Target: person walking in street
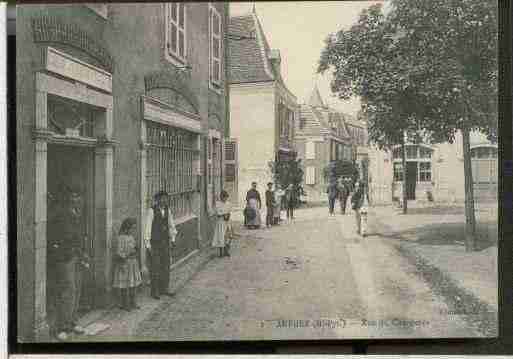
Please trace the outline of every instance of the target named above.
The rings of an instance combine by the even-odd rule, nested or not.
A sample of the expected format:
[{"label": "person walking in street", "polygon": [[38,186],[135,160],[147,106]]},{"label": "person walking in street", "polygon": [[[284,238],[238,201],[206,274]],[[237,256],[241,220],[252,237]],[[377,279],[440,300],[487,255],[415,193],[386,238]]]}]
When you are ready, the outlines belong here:
[{"label": "person walking in street", "polygon": [[347,201],[349,194],[349,187],[348,187],[346,178],[342,178],[339,182],[339,197],[341,212],[342,215],[345,215],[346,211]]},{"label": "person walking in street", "polygon": [[220,195],[220,201],[216,201],[216,225],[214,234],[213,239],[212,246],[219,249],[219,257],[230,256],[229,251],[229,245],[230,245],[227,232],[229,231],[230,209],[230,205],[228,201],[229,196],[227,191],[223,190]]},{"label": "person walking in street", "polygon": [[135,218],[128,218],[123,221],[120,229],[115,250],[115,254],[113,282],[113,287],[117,289],[119,297],[119,304],[121,308],[128,311],[139,308],[136,302],[136,289],[142,283],[142,279],[139,259],[140,255],[139,249],[136,242],[135,237],[137,229],[137,223]]},{"label": "person walking in street", "polygon": [[273,213],[275,205],[274,199],[275,200],[273,189],[272,191],[273,183],[271,182],[270,181],[267,185],[267,189],[265,193],[266,207],[266,226],[267,228],[271,228],[273,224],[274,220],[274,215]]},{"label": "person walking in street", "polygon": [[261,216],[260,212],[262,204],[260,194],[257,189],[257,183],[252,181],[252,187],[247,193],[246,199],[247,207],[247,221],[246,221],[248,228],[252,229],[256,229],[260,228],[261,224]]},{"label": "person walking in street", "polygon": [[66,201],[67,202],[56,220],[58,224],[55,228],[59,228],[59,233],[54,233],[49,239],[49,260],[53,261],[52,265],[54,266],[57,286],[56,301],[56,308],[57,308],[55,329],[59,340],[67,340],[69,334],[73,332],[80,334],[85,331],[81,326],[77,325],[79,304],[81,296],[82,276],[84,269],[89,268],[89,260],[84,250],[86,238],[85,221],[83,214],[82,201],[82,197],[79,191],[72,189]]},{"label": "person walking in street", "polygon": [[274,192],[274,196],[275,196],[274,200],[275,206],[273,212],[273,224],[278,225],[280,224],[281,218],[281,212],[283,197],[285,193],[281,188],[280,184],[276,184],[276,189]]},{"label": "person walking in street", "polygon": [[351,198],[352,206],[353,211],[354,209],[355,215],[356,227],[356,231],[358,235],[361,235],[361,215],[360,210],[363,204],[365,192],[363,187],[365,186],[359,182],[355,182],[354,192]]},{"label": "person walking in street", "polygon": [[170,248],[174,248],[177,231],[174,222],[173,215],[169,207],[169,197],[166,191],[160,191],[155,196],[155,206],[149,209],[146,220],[144,240],[148,253],[150,269],[151,296],[155,299],[160,299],[160,295],[173,296],[169,291],[170,267],[171,257]]},{"label": "person walking in street", "polygon": [[339,194],[337,184],[334,180],[328,185],[327,191],[329,206],[329,214],[333,217],[334,213],[335,202]]},{"label": "person walking in street", "polygon": [[284,199],[287,215],[287,219],[290,223],[294,218],[294,208],[296,204],[296,193],[295,193],[293,184],[289,184],[286,190],[285,191]]}]

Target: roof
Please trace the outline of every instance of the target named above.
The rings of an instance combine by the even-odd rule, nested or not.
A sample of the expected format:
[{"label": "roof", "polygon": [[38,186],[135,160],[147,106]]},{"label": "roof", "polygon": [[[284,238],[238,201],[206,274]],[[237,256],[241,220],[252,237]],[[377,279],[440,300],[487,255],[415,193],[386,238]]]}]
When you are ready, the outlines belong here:
[{"label": "roof", "polygon": [[229,83],[233,84],[240,83],[250,83],[272,81],[279,81],[290,94],[290,92],[286,86],[281,75],[280,66],[281,58],[279,50],[275,49],[271,50],[268,42],[256,13],[253,12],[249,14],[232,17],[230,18],[229,33],[235,37],[239,36],[244,37],[243,40],[228,40],[228,46],[230,61]]},{"label": "roof", "polygon": [[[332,135],[343,138],[349,138],[350,135],[345,125],[345,119],[348,115],[339,112],[329,108],[319,108],[304,104],[300,105],[299,117],[299,121],[296,122],[296,129],[295,133],[299,136],[313,136]],[[340,136],[333,130],[332,123],[335,123],[340,126],[341,130]],[[302,128],[300,128],[300,123],[304,124]]]},{"label": "roof", "polygon": [[315,107],[325,107],[325,105],[322,99],[319,91],[317,86],[316,84],[309,98],[308,103],[310,106]]},{"label": "roof", "polygon": [[246,37],[242,40],[232,40],[228,41],[229,46],[230,66],[229,79],[230,83],[245,83],[269,81],[273,81],[275,78],[272,67],[267,55],[269,51],[269,48],[261,27],[255,14],[251,13],[246,15],[238,16],[230,18],[229,33],[235,36],[241,36]]}]

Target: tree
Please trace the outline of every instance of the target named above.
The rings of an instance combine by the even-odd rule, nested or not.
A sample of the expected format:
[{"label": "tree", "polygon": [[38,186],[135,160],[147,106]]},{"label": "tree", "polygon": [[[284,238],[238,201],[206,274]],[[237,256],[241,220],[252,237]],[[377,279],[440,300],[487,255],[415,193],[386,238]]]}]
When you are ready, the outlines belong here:
[{"label": "tree", "polygon": [[388,20],[399,30],[406,34],[401,40],[405,46],[417,50],[409,53],[409,61],[417,64],[419,79],[417,87],[427,110],[421,119],[422,127],[434,142],[453,142],[456,132],[461,131],[463,146],[465,182],[466,246],[467,250],[474,250],[476,245],[476,237],[473,183],[470,150],[470,131],[477,131],[487,134],[489,139],[493,141],[497,140],[497,102],[498,96],[497,37],[498,33],[497,16],[497,4],[492,1],[468,0],[429,0],[392,0],[392,9]]},{"label": "tree", "polygon": [[323,169],[323,175],[327,183],[328,182],[333,182],[342,176],[343,177],[349,177],[355,182],[359,177],[358,169],[354,161],[342,160],[332,161]]},{"label": "tree", "polygon": [[403,213],[407,213],[406,181],[405,134],[414,133],[419,130],[419,124],[417,120],[424,108],[416,86],[416,66],[408,61],[409,57],[407,52],[412,50],[402,45],[401,39],[404,35],[391,23],[387,20],[378,3],[361,12],[358,22],[348,30],[342,30],[326,39],[319,63],[318,72],[323,73],[329,69],[333,69],[332,91],[342,99],[348,99],[353,96],[361,97],[362,110],[368,121],[369,139],[381,149],[390,150],[393,145],[401,145],[403,149]]},{"label": "tree", "polygon": [[305,194],[302,186],[303,182],[304,173],[301,159],[295,158],[293,159],[277,159],[274,161],[269,162],[269,168],[272,174],[275,183],[279,185],[284,189],[292,184],[295,190],[298,197]]}]

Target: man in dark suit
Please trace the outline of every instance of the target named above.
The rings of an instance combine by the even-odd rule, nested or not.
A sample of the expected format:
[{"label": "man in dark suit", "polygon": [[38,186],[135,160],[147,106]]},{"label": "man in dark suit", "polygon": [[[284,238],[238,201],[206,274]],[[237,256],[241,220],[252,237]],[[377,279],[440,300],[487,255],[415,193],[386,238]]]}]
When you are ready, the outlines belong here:
[{"label": "man in dark suit", "polygon": [[151,296],[155,299],[160,299],[160,295],[173,296],[169,291],[170,269],[171,257],[170,248],[174,247],[177,231],[174,222],[173,215],[169,207],[169,197],[166,191],[160,191],[155,196],[155,206],[149,209],[147,214],[144,239],[148,253],[151,288]]}]

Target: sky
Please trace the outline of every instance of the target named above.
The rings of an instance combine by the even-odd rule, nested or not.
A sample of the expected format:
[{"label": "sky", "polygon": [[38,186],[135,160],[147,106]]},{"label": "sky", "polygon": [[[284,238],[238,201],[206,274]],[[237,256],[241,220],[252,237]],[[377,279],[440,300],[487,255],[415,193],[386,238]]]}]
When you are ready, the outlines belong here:
[{"label": "sky", "polygon": [[342,29],[347,29],[356,22],[360,12],[377,1],[339,1],[270,2],[256,1],[258,2],[230,3],[230,15],[235,16],[251,12],[254,4],[265,34],[271,48],[275,48],[280,50],[282,61],[281,69],[284,80],[288,88],[296,95],[299,103],[306,102],[316,82],[325,103],[346,113],[355,115],[361,106],[358,100],[342,101],[332,94],[330,88],[330,74],[317,75],[316,71],[321,52],[324,46],[324,41],[330,33],[334,33]]}]

